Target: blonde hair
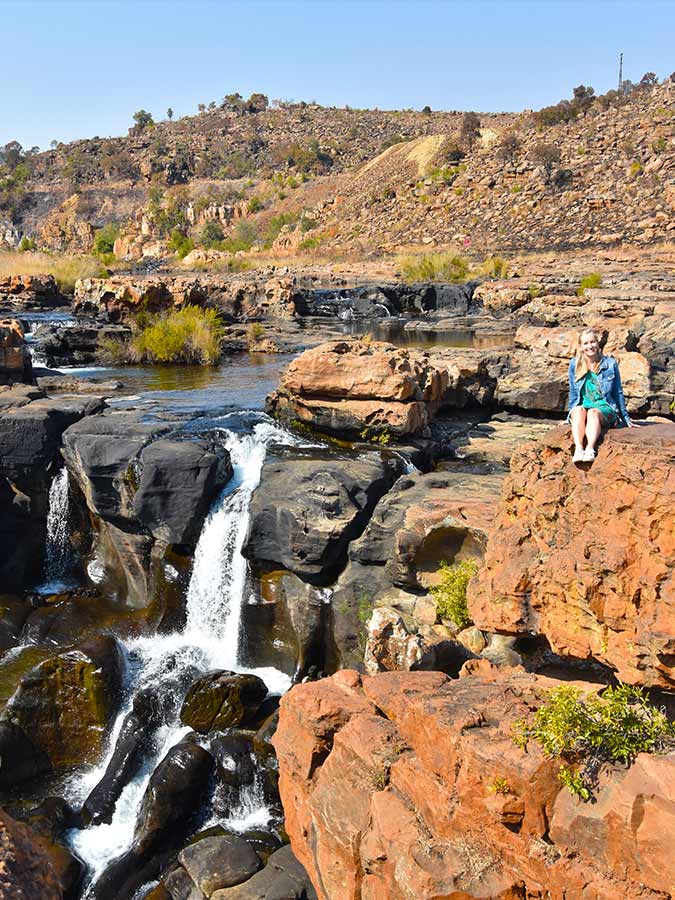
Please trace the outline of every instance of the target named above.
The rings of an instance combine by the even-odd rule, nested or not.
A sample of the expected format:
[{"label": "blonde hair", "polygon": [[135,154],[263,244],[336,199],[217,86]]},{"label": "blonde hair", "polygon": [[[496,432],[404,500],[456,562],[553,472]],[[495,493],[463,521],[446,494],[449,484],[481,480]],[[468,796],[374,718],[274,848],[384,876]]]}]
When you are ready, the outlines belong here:
[{"label": "blonde hair", "polygon": [[577,346],[575,358],[575,381],[581,379],[589,370],[597,373],[602,356],[594,363],[589,365],[587,360],[583,352],[581,344],[584,335],[593,334],[600,343],[600,335],[592,328],[585,328],[577,335]]}]

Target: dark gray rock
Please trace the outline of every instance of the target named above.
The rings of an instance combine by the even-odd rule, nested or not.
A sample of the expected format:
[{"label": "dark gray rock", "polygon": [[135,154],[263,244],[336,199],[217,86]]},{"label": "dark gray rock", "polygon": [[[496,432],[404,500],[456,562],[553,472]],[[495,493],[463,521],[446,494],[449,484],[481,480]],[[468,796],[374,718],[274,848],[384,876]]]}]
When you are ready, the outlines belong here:
[{"label": "dark gray rock", "polygon": [[217,891],[212,895],[211,900],[317,900],[317,895],[305,870],[292,853],[291,846],[287,845],[272,853],[266,867],[242,884]]},{"label": "dark gray rock", "polygon": [[218,889],[234,886],[247,880],[262,868],[262,862],[254,850],[243,838],[233,835],[207,837],[192,844],[179,853],[178,859],[193,881],[204,895],[208,898]]},{"label": "dark gray rock", "polygon": [[51,765],[47,753],[32,742],[20,726],[9,722],[0,720],[0,790],[8,790],[14,788],[19,784],[33,779],[50,771]]},{"label": "dark gray rock", "polygon": [[253,718],[267,694],[267,689],[263,680],[253,674],[239,674],[227,671],[215,671],[200,677],[189,689],[181,710],[181,721],[201,733],[233,726],[245,725]]},{"label": "dark gray rock", "polygon": [[141,422],[139,414],[113,412],[87,421],[79,422],[67,430],[63,436],[63,453],[69,470],[76,480],[92,513],[118,526],[124,527],[129,521],[134,521],[133,502],[140,476],[140,468],[137,461],[144,447],[167,432],[171,426],[155,423],[149,424]]},{"label": "dark gray rock", "polygon": [[59,449],[63,432],[75,422],[104,408],[104,402],[97,398],[33,398],[34,393],[11,390],[3,394],[7,403],[0,416],[0,540],[3,551],[0,555],[0,580],[4,590],[23,590],[42,576],[49,488],[59,460]]},{"label": "dark gray rock", "polygon": [[141,885],[157,877],[192,831],[201,806],[206,796],[213,767],[213,760],[210,754],[200,746],[188,740],[184,740],[170,749],[153,773],[143,798],[136,825],[133,844],[129,850],[110,865],[90,890],[95,900],[130,900]]},{"label": "dark gray rock", "polygon": [[209,451],[205,442],[172,441],[167,439],[159,439],[143,449],[140,455],[140,481],[133,500],[132,509],[139,521],[158,539],[171,544],[196,544],[205,517],[216,492],[224,486],[233,474],[228,452],[223,449],[220,457]]},{"label": "dark gray rock", "polygon": [[172,696],[170,692],[164,692],[161,687],[151,687],[139,692],[134,698],[131,711],[126,715],[117,738],[114,751],[103,777],[86,798],[82,808],[82,820],[85,825],[97,825],[103,823],[110,823],[115,806],[123,789],[138,772],[152,746],[156,730],[166,719]]},{"label": "dark gray rock", "polygon": [[313,584],[329,584],[344,567],[349,543],[362,533],[378,500],[387,492],[400,472],[401,462],[396,458],[385,459],[374,453],[368,456],[322,459],[300,458],[271,459],[264,465],[260,485],[253,496],[249,531],[242,553],[260,567],[286,568]]},{"label": "dark gray rock", "polygon": [[90,322],[74,325],[45,324],[38,327],[34,332],[33,339],[36,354],[45,360],[48,366],[87,365],[97,361],[100,341],[108,339],[124,339],[131,336],[131,329],[126,326]]}]

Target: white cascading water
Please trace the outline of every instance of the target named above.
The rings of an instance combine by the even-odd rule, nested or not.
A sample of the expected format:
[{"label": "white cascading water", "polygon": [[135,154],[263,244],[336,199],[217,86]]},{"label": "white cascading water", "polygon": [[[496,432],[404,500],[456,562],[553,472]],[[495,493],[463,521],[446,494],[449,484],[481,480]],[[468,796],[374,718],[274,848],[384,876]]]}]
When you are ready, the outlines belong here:
[{"label": "white cascading water", "polygon": [[69,586],[66,580],[71,562],[71,554],[69,542],[69,481],[67,468],[64,466],[56,473],[51,482],[49,493],[49,504],[46,528],[46,537],[44,575],[45,581],[38,589],[40,593],[55,593]]},{"label": "white cascading water", "polygon": [[[133,697],[139,690],[161,683],[163,694],[175,694],[175,716],[158,732],[154,748],[142,770],[122,791],[110,823],[70,832],[70,843],[89,868],[92,882],[98,877],[112,860],[130,847],[138,810],[152,771],[166,754],[190,729],[181,725],[178,716],[181,700],[188,685],[199,673],[214,669],[227,669],[253,672],[263,679],[271,693],[283,693],[290,685],[290,677],[272,667],[247,669],[238,664],[239,628],[247,576],[247,563],[241,552],[248,528],[250,499],[259,482],[267,446],[270,442],[299,443],[289,433],[269,423],[259,423],[254,427],[252,436],[226,432],[226,442],[234,469],[233,477],[214,504],[204,523],[195,553],[193,569],[187,593],[187,619],[183,632],[133,640],[126,645],[127,663],[128,701],[120,713],[109,739],[107,756],[96,769],[78,777],[68,786],[67,800],[79,805],[103,776],[112,755],[123,720],[131,708]],[[220,823],[234,830],[259,827],[269,821],[270,814],[265,804],[260,778],[242,792],[239,803]]]}]

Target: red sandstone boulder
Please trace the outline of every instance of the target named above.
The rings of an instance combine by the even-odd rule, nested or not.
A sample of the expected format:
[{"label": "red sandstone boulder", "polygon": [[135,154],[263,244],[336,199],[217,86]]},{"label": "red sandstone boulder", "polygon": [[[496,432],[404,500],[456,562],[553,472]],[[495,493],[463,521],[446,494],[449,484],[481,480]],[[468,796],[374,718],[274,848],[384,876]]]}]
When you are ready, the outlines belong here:
[{"label": "red sandstone boulder", "polygon": [[300,421],[320,430],[352,437],[364,436],[371,437],[383,433],[402,436],[423,432],[440,404],[448,384],[448,374],[432,363],[427,353],[402,349],[386,343],[338,340],[325,343],[304,353],[292,362],[282,377],[279,389],[268,398],[268,411],[283,419]]},{"label": "red sandstone boulder", "polygon": [[23,309],[42,306],[55,306],[60,302],[64,302],[55,279],[53,275],[49,274],[25,275],[19,274],[0,276],[0,301],[7,302],[18,305]]},{"label": "red sandstone boulder", "polygon": [[609,431],[592,466],[576,467],[571,460],[571,437],[568,427],[559,427],[539,441],[523,445],[512,460],[510,475],[505,482],[500,511],[488,542],[485,567],[469,585],[469,610],[475,622],[481,629],[508,634],[543,634],[557,653],[582,659],[593,658],[613,668],[622,681],[672,689],[675,684],[675,534],[672,527],[675,504],[675,425],[659,425]]},{"label": "red sandstone boulder", "polygon": [[40,845],[39,841],[29,827],[11,818],[4,810],[0,810],[0,900],[60,900],[63,895],[61,886],[52,866],[48,855]]},{"label": "red sandstone boulder", "polygon": [[457,681],[437,672],[389,673],[363,679],[347,669],[326,680],[295,686],[281,701],[279,726],[273,740],[280,763],[280,789],[293,851],[309,874],[321,900],[379,900],[501,898],[549,898],[553,900],[664,900],[673,887],[671,840],[675,811],[675,757],[640,757],[632,770],[615,770],[602,777],[597,804],[581,804],[561,788],[557,775],[559,763],[546,759],[534,745],[523,751],[515,747],[509,732],[514,721],[531,713],[556,681],[518,671],[499,673],[485,665]]},{"label": "red sandstone boulder", "polygon": [[23,331],[18,321],[11,319],[0,320],[0,384],[11,384],[15,382],[30,382],[32,373],[31,357],[25,342]]}]

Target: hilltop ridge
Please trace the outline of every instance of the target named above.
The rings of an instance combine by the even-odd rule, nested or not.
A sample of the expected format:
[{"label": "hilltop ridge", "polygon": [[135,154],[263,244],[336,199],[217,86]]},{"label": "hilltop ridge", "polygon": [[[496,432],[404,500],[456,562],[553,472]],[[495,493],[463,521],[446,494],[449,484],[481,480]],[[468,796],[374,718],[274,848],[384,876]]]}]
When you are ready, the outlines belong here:
[{"label": "hilltop ridge", "polygon": [[307,103],[255,110],[217,109],[171,122],[135,126],[126,137],[77,141],[31,157],[23,182],[13,191],[0,191],[0,243],[12,249],[25,237],[39,249],[84,252],[91,251],[96,230],[108,226],[113,239],[122,236],[115,255],[130,258],[171,256],[178,247],[166,245],[175,230],[193,246],[229,253],[267,250],[280,255],[316,254],[385,255],[404,249],[459,246],[480,252],[592,248],[606,248],[626,243],[643,246],[670,240],[675,230],[675,82],[648,85],[610,103],[594,97],[577,116],[551,124],[529,113],[480,113],[480,127],[468,145],[462,136],[463,113],[330,109]]}]

